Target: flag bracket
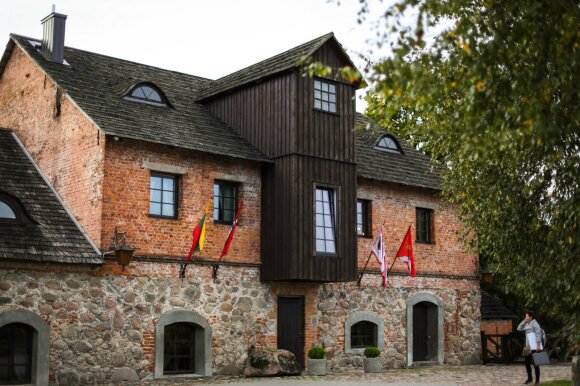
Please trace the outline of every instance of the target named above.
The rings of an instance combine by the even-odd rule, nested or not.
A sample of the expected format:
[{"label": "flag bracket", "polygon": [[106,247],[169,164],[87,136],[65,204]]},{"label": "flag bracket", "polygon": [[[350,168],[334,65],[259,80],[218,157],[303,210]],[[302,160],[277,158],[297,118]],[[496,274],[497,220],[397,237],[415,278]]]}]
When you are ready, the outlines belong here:
[{"label": "flag bracket", "polygon": [[185,274],[187,266],[187,263],[185,262],[181,262],[180,264],[179,277],[180,279],[184,279],[185,278]]}]

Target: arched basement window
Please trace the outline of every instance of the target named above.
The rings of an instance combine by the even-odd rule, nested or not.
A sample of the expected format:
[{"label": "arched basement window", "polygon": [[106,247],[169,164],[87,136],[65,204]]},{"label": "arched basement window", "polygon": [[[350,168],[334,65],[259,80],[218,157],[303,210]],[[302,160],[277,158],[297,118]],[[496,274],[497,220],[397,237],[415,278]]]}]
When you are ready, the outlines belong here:
[{"label": "arched basement window", "polygon": [[345,322],[344,337],[345,335],[345,352],[348,353],[362,354],[365,348],[369,346],[374,346],[384,351],[385,338],[384,333],[384,320],[377,314],[370,311],[355,311]]},{"label": "arched basement window", "polygon": [[384,135],[378,142],[376,146],[377,149],[396,153],[401,153],[401,150],[399,145],[396,139],[393,137],[389,135]]},{"label": "arched basement window", "polygon": [[212,366],[211,343],[212,330],[207,320],[196,312],[188,310],[173,310],[167,312],[160,317],[156,325],[155,346],[155,364],[154,377],[159,378],[177,376],[184,374],[207,376],[212,376]]},{"label": "arched basement window", "polygon": [[33,350],[33,340],[34,330],[31,326],[21,323],[11,323],[0,328],[0,384],[30,384],[32,381],[32,370],[33,364],[32,360]]},{"label": "arched basement window", "polygon": [[167,105],[166,99],[163,94],[158,88],[151,84],[145,83],[140,83],[133,87],[125,97],[127,99],[151,103],[159,105]]},{"label": "arched basement window", "polygon": [[0,219],[16,220],[16,214],[12,208],[9,204],[1,200],[0,201]]},{"label": "arched basement window", "polygon": [[163,375],[187,374],[195,373],[195,325],[188,323],[176,323],[165,326],[164,358]]}]

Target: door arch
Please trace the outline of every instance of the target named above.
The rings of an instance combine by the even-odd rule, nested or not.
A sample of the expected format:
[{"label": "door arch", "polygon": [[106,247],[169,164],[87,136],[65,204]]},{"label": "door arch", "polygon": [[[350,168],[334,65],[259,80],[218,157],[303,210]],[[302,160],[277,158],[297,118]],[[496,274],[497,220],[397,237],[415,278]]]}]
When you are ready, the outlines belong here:
[{"label": "door arch", "polygon": [[407,304],[407,363],[410,368],[414,363],[423,361],[434,362],[440,364],[444,364],[444,307],[442,301],[431,293],[419,293],[410,298]]}]

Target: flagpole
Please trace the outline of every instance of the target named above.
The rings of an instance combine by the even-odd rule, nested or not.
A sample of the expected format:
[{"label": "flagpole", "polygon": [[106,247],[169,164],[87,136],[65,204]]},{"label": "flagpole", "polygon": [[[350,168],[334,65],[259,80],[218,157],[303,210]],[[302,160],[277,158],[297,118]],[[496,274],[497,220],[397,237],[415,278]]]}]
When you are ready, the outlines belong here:
[{"label": "flagpole", "polygon": [[359,286],[360,287],[362,279],[363,276],[367,267],[368,263],[369,262],[372,255],[372,250],[369,254],[368,258],[362,271],[357,282],[357,286]]},{"label": "flagpole", "polygon": [[213,264],[212,265],[212,278],[215,284],[217,278],[217,274],[219,269],[220,263],[223,257],[228,251],[225,249],[228,244],[228,240],[231,234],[232,239],[233,239],[233,234],[230,233],[234,230],[234,229],[237,225],[239,218],[240,213],[242,208],[243,208],[243,201],[240,201],[240,203],[235,214],[234,223],[232,224],[232,228],[230,228],[230,232],[228,235],[228,239],[226,239],[226,245],[224,245],[224,249],[220,255],[219,259],[218,259],[217,263]]}]

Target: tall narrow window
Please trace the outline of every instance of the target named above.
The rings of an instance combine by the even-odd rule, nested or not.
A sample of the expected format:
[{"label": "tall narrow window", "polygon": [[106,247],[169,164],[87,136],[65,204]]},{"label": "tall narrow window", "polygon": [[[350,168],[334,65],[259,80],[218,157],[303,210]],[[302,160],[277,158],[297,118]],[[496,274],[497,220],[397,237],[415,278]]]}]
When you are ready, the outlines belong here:
[{"label": "tall narrow window", "polygon": [[186,374],[195,372],[195,329],[194,325],[187,323],[174,323],[165,327],[164,336],[164,359],[163,374]]},{"label": "tall narrow window", "polygon": [[0,328],[0,382],[3,384],[27,384],[31,383],[32,366],[33,328],[27,325],[19,323],[13,323]]},{"label": "tall narrow window", "polygon": [[335,198],[335,190],[328,188],[316,188],[316,198],[315,202],[316,214],[316,252],[335,254],[336,252],[336,239]]},{"label": "tall narrow window", "polygon": [[235,216],[237,196],[236,194],[237,184],[232,182],[224,181],[214,181],[214,201],[213,214],[214,222],[228,224],[232,224]]},{"label": "tall narrow window", "polygon": [[158,174],[152,174],[150,181],[150,215],[155,216],[173,218],[177,218],[177,177],[175,176]]},{"label": "tall narrow window", "polygon": [[434,243],[434,237],[433,214],[433,210],[424,208],[416,208],[416,242],[421,243]]},{"label": "tall narrow window", "polygon": [[358,199],[357,202],[357,226],[356,230],[358,236],[365,237],[371,237],[371,220],[370,216],[371,208],[371,202],[367,200]]},{"label": "tall narrow window", "polygon": [[335,113],[337,112],[336,103],[336,85],[328,83],[317,80],[314,80],[314,108],[325,111]]}]

